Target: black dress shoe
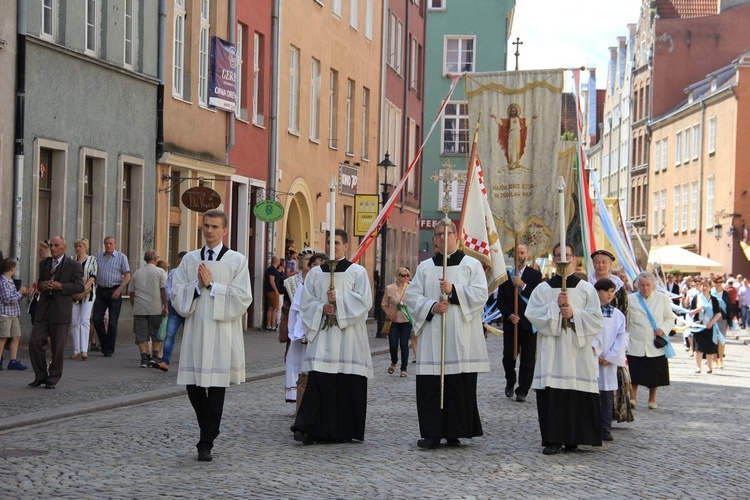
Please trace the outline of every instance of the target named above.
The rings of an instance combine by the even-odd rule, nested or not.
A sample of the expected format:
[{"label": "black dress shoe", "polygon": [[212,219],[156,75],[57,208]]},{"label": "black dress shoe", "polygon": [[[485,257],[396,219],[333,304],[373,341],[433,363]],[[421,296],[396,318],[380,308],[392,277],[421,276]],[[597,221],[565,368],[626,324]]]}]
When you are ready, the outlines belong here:
[{"label": "black dress shoe", "polygon": [[506,385],[505,392],[505,396],[508,398],[512,398],[514,393],[512,385]]},{"label": "black dress shoe", "polygon": [[568,452],[575,452],[578,450],[578,446],[574,444],[572,445],[564,445],[563,451]]},{"label": "black dress shoe", "polygon": [[29,387],[38,387],[45,383],[44,381],[38,381],[36,380],[28,384]]},{"label": "black dress shoe", "polygon": [[208,462],[212,461],[212,456],[210,450],[204,449],[198,451],[198,461]]},{"label": "black dress shoe", "polygon": [[460,446],[461,444],[460,440],[457,438],[447,438],[447,446],[456,447]]},{"label": "black dress shoe", "polygon": [[612,434],[608,431],[603,431],[602,438],[603,441],[613,441],[613,438]]},{"label": "black dress shoe", "polygon": [[555,444],[551,445],[549,445],[544,448],[542,453],[545,455],[555,455],[559,453],[561,449],[561,445]]},{"label": "black dress shoe", "polygon": [[44,386],[45,389],[55,389],[56,385],[55,383],[50,382],[46,382]]},{"label": "black dress shoe", "polygon": [[516,401],[519,402],[526,402],[526,395],[517,394],[516,397]]},{"label": "black dress shoe", "polygon": [[418,440],[417,446],[424,449],[434,449],[438,447],[440,443],[440,438],[429,437]]},{"label": "black dress shoe", "polygon": [[314,443],[314,441],[310,436],[308,433],[298,430],[294,431],[294,440],[298,442],[301,442],[306,445],[309,445]]}]

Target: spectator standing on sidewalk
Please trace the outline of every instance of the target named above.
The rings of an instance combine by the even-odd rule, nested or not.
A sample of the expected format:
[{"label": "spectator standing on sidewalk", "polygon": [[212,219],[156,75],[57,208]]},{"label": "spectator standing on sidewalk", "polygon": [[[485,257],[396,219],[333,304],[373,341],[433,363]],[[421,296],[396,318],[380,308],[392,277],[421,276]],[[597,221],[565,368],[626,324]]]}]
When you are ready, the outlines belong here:
[{"label": "spectator standing on sidewalk", "polygon": [[[126,255],[116,250],[116,241],[114,237],[109,236],[104,239],[104,251],[97,254],[96,258],[98,267],[97,282],[97,292],[93,309],[93,322],[100,344],[103,356],[110,357],[114,354],[118,330],[118,323],[122,302],[122,294],[127,288],[131,275],[128,259]],[[109,312],[108,326],[105,326],[105,313]]]},{"label": "spectator standing on sidewalk", "polygon": [[[135,272],[129,284],[130,300],[133,310],[135,342],[138,347],[141,359],[140,368],[158,367],[159,359],[159,352],[163,344],[157,337],[162,318],[168,314],[168,303],[165,289],[167,281],[167,273],[155,265],[159,257],[155,250],[147,250],[144,255],[145,265]],[[148,351],[149,341],[151,339],[151,356]]]},{"label": "spectator standing on sidewalk", "polygon": [[88,255],[89,241],[84,238],[74,241],[76,259],[83,267],[84,291],[73,296],[73,303],[71,329],[71,335],[73,343],[73,353],[70,359],[77,359],[86,360],[88,356],[89,341],[90,337],[91,314],[95,298],[95,286],[97,270],[97,262],[95,257]]},{"label": "spectator standing on sidewalk", "polygon": [[[31,292],[24,287],[17,291],[13,278],[16,268],[16,261],[11,258],[1,260],[0,267],[0,353],[4,352],[6,342],[10,337],[10,360],[7,367],[8,370],[26,370],[28,366],[22,365],[18,358],[18,351],[21,335],[19,316],[20,312],[19,300]],[[0,370],[2,370],[2,361],[0,361]]]},{"label": "spectator standing on sidewalk", "polygon": [[747,279],[743,277],[741,285],[738,291],[738,295],[740,299],[741,308],[741,312],[740,327],[744,330],[748,324],[749,319],[748,317],[750,309],[750,285]]},{"label": "spectator standing on sidewalk", "polygon": [[266,321],[266,331],[277,331],[277,317],[280,306],[280,291],[278,285],[279,281],[283,282],[283,278],[278,269],[280,261],[278,256],[272,256],[270,266],[266,269],[264,284],[264,290],[267,302]]},{"label": "spectator standing on sidewalk", "polygon": [[[31,387],[40,387],[43,383],[46,389],[54,389],[62,376],[63,369],[64,351],[70,329],[72,314],[73,295],[83,292],[84,288],[82,266],[75,260],[65,256],[66,244],[62,237],[57,236],[50,239],[51,256],[40,263],[38,273],[38,289],[41,293],[29,342],[30,359],[35,375],[34,381],[27,385]],[[48,366],[46,353],[49,337],[52,351],[52,361]]]},{"label": "spectator standing on sidewalk", "polygon": [[245,356],[242,318],[252,302],[251,284],[247,257],[224,246],[223,241],[228,232],[228,218],[224,212],[214,209],[204,212],[202,232],[206,246],[186,254],[174,275],[171,293],[172,302],[176,312],[185,318],[177,380],[177,384],[185,384],[200,427],[200,437],[197,447],[199,461],[212,461],[211,452],[215,438],[219,435],[226,388],[231,384],[240,384],[245,381]]},{"label": "spectator standing on sidewalk", "polygon": [[182,251],[178,253],[176,262],[168,274],[165,291],[168,299],[168,315],[166,337],[164,341],[162,357],[158,364],[158,368],[165,372],[168,372],[177,332],[180,326],[184,325],[184,318],[174,309],[171,298],[171,291],[175,273],[187,252]]}]

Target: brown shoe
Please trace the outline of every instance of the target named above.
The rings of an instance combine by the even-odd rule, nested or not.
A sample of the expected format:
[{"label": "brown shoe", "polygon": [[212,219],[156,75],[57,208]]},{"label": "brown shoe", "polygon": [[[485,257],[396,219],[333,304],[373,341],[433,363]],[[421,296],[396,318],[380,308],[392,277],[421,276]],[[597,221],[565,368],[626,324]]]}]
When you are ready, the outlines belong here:
[{"label": "brown shoe", "polygon": [[158,368],[162,371],[167,372],[169,369],[169,364],[163,361],[160,361],[158,364]]},{"label": "brown shoe", "polygon": [[75,353],[70,356],[70,359],[77,359],[81,356],[80,355],[79,353]]},{"label": "brown shoe", "polygon": [[85,353],[81,353],[81,360],[84,360],[85,361],[88,357],[87,353],[83,352]]}]

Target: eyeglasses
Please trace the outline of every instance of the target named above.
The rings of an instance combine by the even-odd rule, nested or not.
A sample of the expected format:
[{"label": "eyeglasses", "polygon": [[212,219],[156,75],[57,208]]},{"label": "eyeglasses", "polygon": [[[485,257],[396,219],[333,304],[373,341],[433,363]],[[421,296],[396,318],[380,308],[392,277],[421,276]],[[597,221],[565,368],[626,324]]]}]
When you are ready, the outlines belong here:
[{"label": "eyeglasses", "polygon": [[[446,233],[442,232],[440,233],[435,233],[435,237],[443,237]],[[454,232],[448,231],[450,232],[447,232],[448,235],[452,235],[456,233]]]},{"label": "eyeglasses", "polygon": [[[553,258],[556,259],[560,259],[561,257],[561,255],[559,254],[554,254]],[[569,253],[567,253],[566,256],[567,259],[572,259],[573,257],[573,255]]]},{"label": "eyeglasses", "polygon": [[406,278],[410,277],[410,275],[408,274],[399,274],[399,277]]}]

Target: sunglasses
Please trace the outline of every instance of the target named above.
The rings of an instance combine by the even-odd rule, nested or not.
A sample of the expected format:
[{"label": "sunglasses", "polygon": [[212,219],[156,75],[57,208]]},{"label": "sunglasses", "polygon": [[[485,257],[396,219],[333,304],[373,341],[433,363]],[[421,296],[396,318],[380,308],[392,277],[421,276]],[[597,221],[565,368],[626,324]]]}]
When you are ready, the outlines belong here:
[{"label": "sunglasses", "polygon": [[399,274],[399,277],[402,277],[407,278],[411,276],[408,274]]}]

